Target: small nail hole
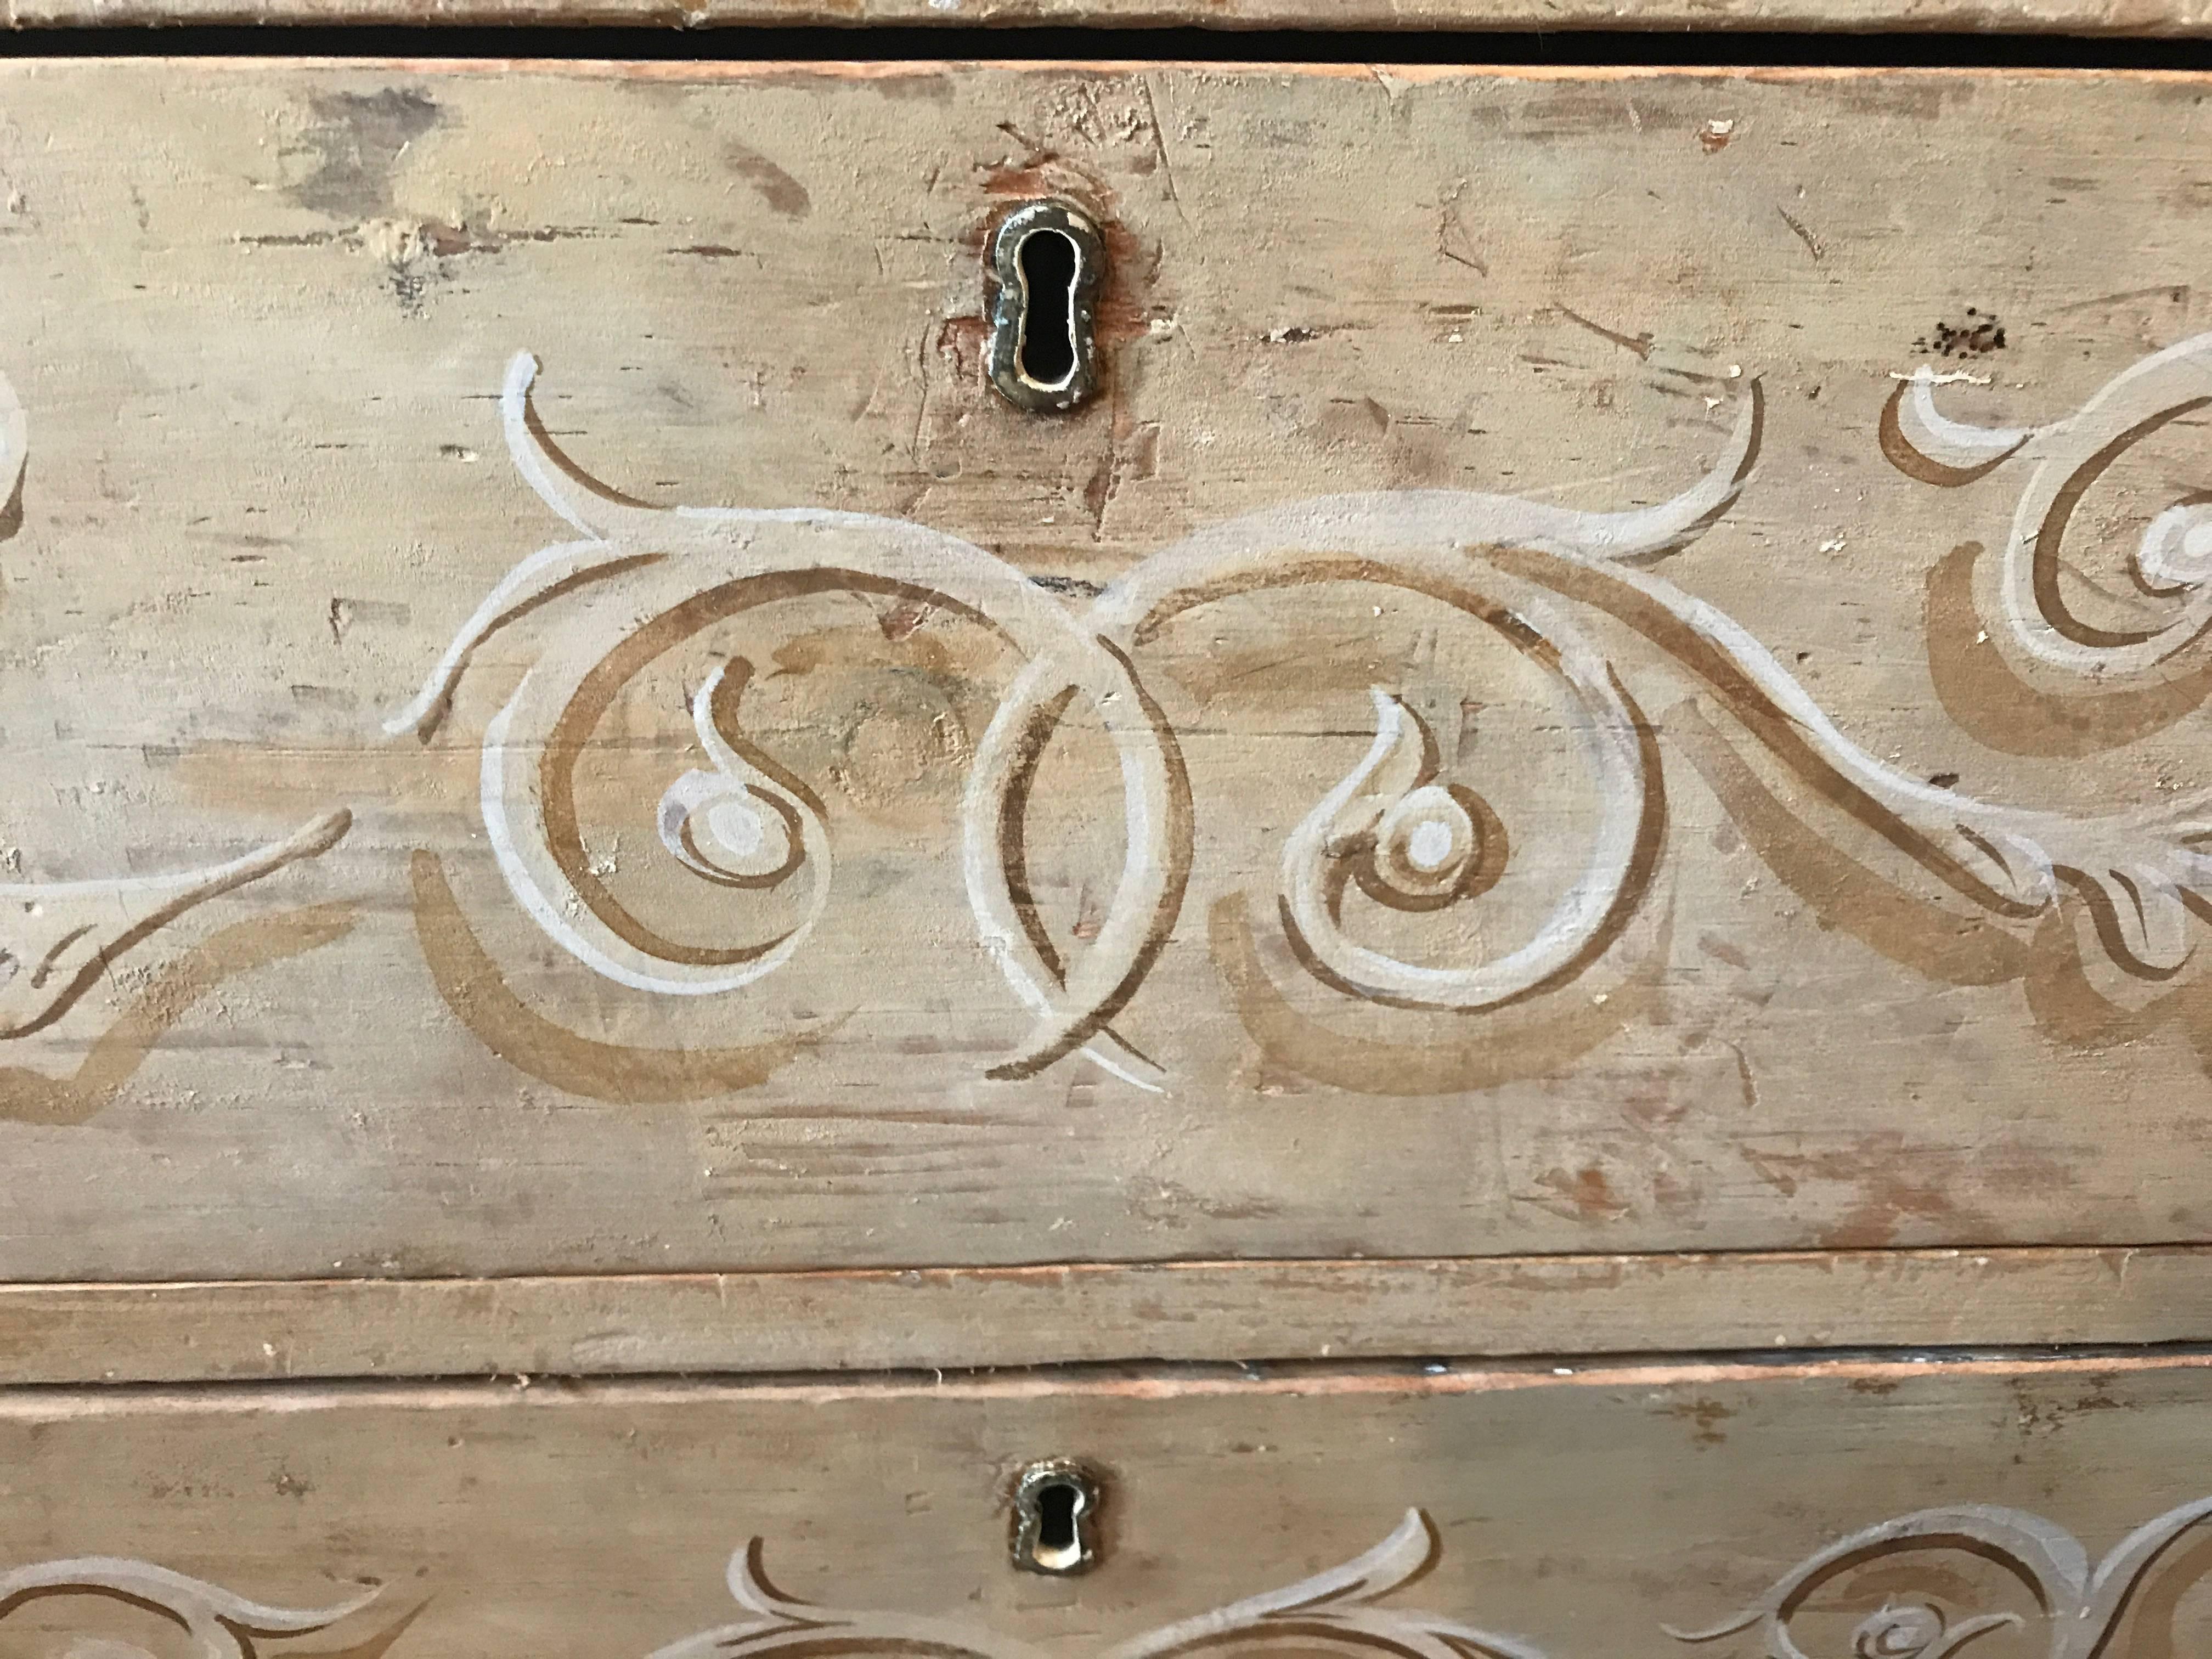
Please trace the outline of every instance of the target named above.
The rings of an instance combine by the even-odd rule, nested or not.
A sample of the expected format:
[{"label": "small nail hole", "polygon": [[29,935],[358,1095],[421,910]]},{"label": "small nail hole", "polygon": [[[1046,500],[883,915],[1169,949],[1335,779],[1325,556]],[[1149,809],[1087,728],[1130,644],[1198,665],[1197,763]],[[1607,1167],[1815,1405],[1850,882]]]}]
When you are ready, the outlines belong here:
[{"label": "small nail hole", "polygon": [[1069,380],[1076,364],[1074,299],[1079,258],[1076,245],[1067,234],[1054,229],[1037,229],[1023,239],[1017,258],[1024,287],[1024,308],[1019,362],[1023,376],[1043,389],[1059,389]]}]

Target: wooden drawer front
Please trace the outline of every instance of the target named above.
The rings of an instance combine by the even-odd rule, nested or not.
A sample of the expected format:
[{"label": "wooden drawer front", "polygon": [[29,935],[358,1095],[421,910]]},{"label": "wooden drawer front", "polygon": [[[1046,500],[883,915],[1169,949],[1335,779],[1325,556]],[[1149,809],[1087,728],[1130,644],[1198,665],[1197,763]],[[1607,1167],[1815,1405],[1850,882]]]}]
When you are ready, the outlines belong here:
[{"label": "wooden drawer front", "polygon": [[[775,1652],[1168,1655],[1227,1649],[1473,1656],[1949,1654],[1971,1638],[1984,1656],[2176,1659],[2212,1644],[2212,1482],[2200,1452],[2212,1376],[2199,1361],[1651,1367],[1557,1377],[1547,1372],[889,1383],[846,1388],[578,1385],[31,1395],[0,1401],[0,1655],[198,1653],[474,1658]],[[1011,1568],[1003,1489],[1026,1461],[1082,1455],[1103,1475],[1099,1561],[1086,1577],[1042,1577]],[[1752,1615],[1764,1606],[1800,1645],[1786,1648]],[[1733,1631],[1709,1644],[1679,1644],[1669,1632]],[[170,1623],[210,1632],[196,1650]]]},{"label": "wooden drawer front", "polygon": [[[15,62],[6,66],[0,361],[11,387],[0,693],[5,744],[0,1271],[15,1280],[598,1273],[1212,1258],[2191,1242],[2210,1224],[2203,713],[2212,198],[2197,77],[1560,72]],[[1104,391],[1066,416],[1018,411],[986,385],[986,235],[1030,198],[1074,203],[1103,228]]]}]

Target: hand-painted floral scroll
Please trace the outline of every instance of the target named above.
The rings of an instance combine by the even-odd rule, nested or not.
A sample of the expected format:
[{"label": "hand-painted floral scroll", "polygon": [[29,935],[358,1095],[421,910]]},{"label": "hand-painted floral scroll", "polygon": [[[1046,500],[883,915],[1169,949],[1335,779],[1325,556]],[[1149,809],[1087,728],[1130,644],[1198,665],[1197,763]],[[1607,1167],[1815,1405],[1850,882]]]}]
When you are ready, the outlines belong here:
[{"label": "hand-painted floral scroll", "polygon": [[[1138,564],[1079,610],[981,547],[904,520],[828,509],[649,508],[588,479],[551,445],[531,404],[536,361],[516,358],[501,405],[514,462],[549,507],[582,535],[526,558],[489,592],[388,731],[428,734],[484,641],[540,606],[552,620],[532,667],[483,740],[482,817],[509,891],[547,936],[593,970],[629,988],[683,998],[741,993],[800,951],[831,894],[834,836],[819,794],[744,736],[741,704],[750,665],[732,661],[705,677],[691,699],[701,767],[656,784],[653,837],[691,878],[731,889],[805,893],[771,932],[712,946],[678,944],[630,914],[593,872],[572,805],[577,754],[623,684],[678,644],[747,609],[832,588],[924,601],[993,630],[1024,659],[969,758],[957,853],[977,934],[1031,1024],[989,1076],[1028,1077],[1077,1052],[1142,1088],[1162,1087],[1163,1074],[1115,1025],[1176,927],[1192,865],[1194,806],[1181,741],[1141,676],[1146,647],[1178,616],[1232,597],[1348,583],[1426,596],[1491,632],[1554,681],[1597,802],[1588,860],[1525,941],[1465,962],[1411,961],[1361,939],[1347,921],[1347,895],[1414,915],[1480,903],[1512,856],[1504,822],[1394,687],[1376,686],[1369,752],[1283,838],[1273,905],[1296,959],[1325,985],[1376,1006],[1477,1016],[1569,985],[1608,951],[1644,902],[1664,850],[1665,793],[1656,729],[1577,611],[1626,626],[1684,671],[1770,755],[1950,893],[2004,926],[2037,927],[2068,899],[2087,911],[2100,954],[2120,972],[2154,982],[2174,976],[2191,956],[2195,920],[2212,915],[2212,797],[2191,792],[2148,811],[2089,816],[1974,797],[1876,757],[1838,727],[1773,654],[1730,617],[1653,570],[1727,514],[1757,465],[1765,410],[1754,380],[1711,469],[1658,506],[1603,514],[1462,490],[1392,491],[1305,499],[1205,528]],[[2211,337],[2178,346],[2125,374],[2072,422],[2031,432],[1978,433],[1942,419],[1923,380],[1902,387],[1886,422],[1885,446],[1963,477],[2027,454],[2039,457],[2014,538],[2019,593],[2033,596],[2047,523],[2115,441],[2199,405]],[[1071,956],[1037,924],[1022,865],[1029,787],[1056,729],[1076,699],[1091,708],[1117,756],[1123,851],[1117,879],[1086,949]],[[2212,549],[2203,502],[2163,514],[2145,535],[2138,569],[2157,592],[2195,586]],[[2166,651],[2195,622],[2100,651]]]},{"label": "hand-painted floral scroll", "polygon": [[[193,869],[73,880],[0,881],[0,1042],[42,1032],[66,1016],[126,956],[198,908],[329,850],[348,834],[352,815],[343,807],[323,813],[289,835],[217,864]],[[351,924],[342,907],[324,907],[322,913],[298,912],[286,923],[248,922],[173,957],[151,993],[137,997],[71,1079],[55,1079],[29,1070],[0,1069],[0,1120],[59,1122],[80,1121],[97,1110],[181,1007],[230,973],[335,939]],[[19,526],[28,447],[27,416],[9,382],[0,377],[0,539],[12,538]]]}]

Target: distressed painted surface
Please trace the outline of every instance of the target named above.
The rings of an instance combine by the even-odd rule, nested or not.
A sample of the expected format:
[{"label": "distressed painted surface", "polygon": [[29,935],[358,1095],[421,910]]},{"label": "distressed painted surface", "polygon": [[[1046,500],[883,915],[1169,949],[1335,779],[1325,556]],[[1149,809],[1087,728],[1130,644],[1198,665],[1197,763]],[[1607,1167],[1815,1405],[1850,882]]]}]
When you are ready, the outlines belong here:
[{"label": "distressed painted surface", "polygon": [[1435,1353],[1487,1357],[1705,1352],[2190,1343],[2212,1331],[2212,1251],[2203,1248],[2045,1249],[1521,1256],[1389,1261],[1204,1261],[821,1272],[12,1285],[0,1288],[0,1367],[13,1382],[47,1384],[393,1377],[776,1373],[1153,1361],[1321,1359],[1346,1363]]},{"label": "distressed painted surface", "polygon": [[[72,994],[0,1044],[0,1273],[34,1280],[2189,1240],[2204,1230],[2212,1009],[2201,986],[2203,467],[2212,181],[2192,135],[2208,83],[2172,77],[1006,70],[863,70],[10,64],[0,363],[26,414],[28,460],[0,554],[0,837],[21,996]],[[1076,199],[1109,228],[1108,393],[1069,418],[1018,415],[981,384],[982,238],[1008,204],[1042,192]],[[295,848],[160,926],[81,933],[33,904]]]},{"label": "distressed painted surface", "polygon": [[[1966,1641],[1996,1659],[2178,1659],[2212,1642],[2212,1546],[2200,1443],[2208,1375],[2199,1362],[2113,1360],[1512,1371],[885,1382],[846,1386],[557,1385],[21,1395],[0,1401],[0,1448],[14,1496],[0,1518],[0,1655],[183,1651],[176,1623],[206,1626],[206,1654],[688,1656],[830,1644],[833,1650],[994,1656],[1306,1650],[1572,1659],[1572,1656],[1788,1654],[1893,1653],[1928,1659]],[[1100,1563],[1081,1579],[1041,1579],[1008,1566],[1006,1486],[1027,1462],[1081,1456],[1103,1475]]]},{"label": "distressed painted surface", "polygon": [[162,23],[599,24],[709,27],[720,25],[1048,25],[1380,30],[1455,28],[1795,30],[1964,30],[2177,36],[2204,33],[2212,16],[2202,0],[439,0],[434,7],[422,0],[10,0],[7,18],[14,27]]}]

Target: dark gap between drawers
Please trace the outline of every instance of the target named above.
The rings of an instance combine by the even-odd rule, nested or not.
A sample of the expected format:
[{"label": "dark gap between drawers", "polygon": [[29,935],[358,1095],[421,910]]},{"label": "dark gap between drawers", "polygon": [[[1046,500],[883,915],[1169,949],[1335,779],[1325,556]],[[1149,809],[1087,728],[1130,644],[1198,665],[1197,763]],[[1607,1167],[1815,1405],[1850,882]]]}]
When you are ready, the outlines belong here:
[{"label": "dark gap between drawers", "polygon": [[1784,33],[1713,28],[1682,31],[1355,31],[1037,26],[963,27],[680,27],[504,25],[269,25],[23,27],[0,40],[0,52],[12,58],[284,58],[694,61],[702,63],[1139,61],[1159,64],[1393,64],[1472,66],[1803,68],[2212,72],[2212,40],[1994,33]]}]

